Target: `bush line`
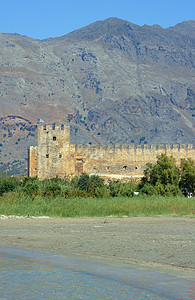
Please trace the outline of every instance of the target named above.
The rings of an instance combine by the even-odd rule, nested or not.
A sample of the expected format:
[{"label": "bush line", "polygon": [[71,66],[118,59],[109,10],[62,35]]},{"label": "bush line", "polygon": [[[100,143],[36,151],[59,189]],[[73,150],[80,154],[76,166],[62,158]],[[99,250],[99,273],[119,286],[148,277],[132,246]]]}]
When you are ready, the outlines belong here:
[{"label": "bush line", "polygon": [[[26,177],[20,180],[14,177],[10,177],[5,174],[0,174],[0,214],[4,214],[33,215],[38,216],[43,215],[60,217],[101,216],[106,216],[110,215],[119,216],[125,215],[130,216],[145,216],[166,214],[183,215],[194,215],[194,199],[183,196],[193,195],[195,186],[195,172],[194,161],[191,159],[182,159],[181,164],[181,170],[176,166],[173,157],[169,157],[161,153],[155,165],[147,164],[143,177],[140,182],[130,181],[126,183],[120,182],[111,182],[107,184],[99,176],[95,175],[90,176],[84,173],[79,176],[64,179],[56,178],[41,180],[35,177],[34,178]],[[140,192],[137,196],[135,192]]]}]

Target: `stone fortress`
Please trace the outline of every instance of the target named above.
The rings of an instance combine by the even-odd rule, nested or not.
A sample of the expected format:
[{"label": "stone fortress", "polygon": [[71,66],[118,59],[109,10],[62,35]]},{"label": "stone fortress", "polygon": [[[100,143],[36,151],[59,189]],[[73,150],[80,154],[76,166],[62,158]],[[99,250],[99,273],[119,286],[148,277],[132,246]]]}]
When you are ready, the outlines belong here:
[{"label": "stone fortress", "polygon": [[77,145],[70,144],[70,125],[38,125],[38,142],[36,147],[30,146],[28,153],[28,176],[33,177],[37,176],[40,179],[46,179],[58,176],[58,177],[63,178],[72,175],[79,175],[84,172],[90,175],[95,174],[105,178],[116,179],[133,179],[143,177],[143,172],[148,162],[155,163],[157,159],[157,155],[164,153],[175,158],[177,165],[180,165],[180,159],[190,157],[195,160],[195,152],[192,145],[157,145],[145,146],[137,145],[135,148],[134,145],[114,145],[101,146],[93,145]]}]

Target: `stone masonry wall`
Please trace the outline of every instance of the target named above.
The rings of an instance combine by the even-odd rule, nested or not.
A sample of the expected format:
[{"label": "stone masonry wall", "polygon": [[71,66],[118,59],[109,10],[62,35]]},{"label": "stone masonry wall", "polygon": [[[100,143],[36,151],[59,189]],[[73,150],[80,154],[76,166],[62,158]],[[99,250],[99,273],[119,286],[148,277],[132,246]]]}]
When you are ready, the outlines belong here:
[{"label": "stone masonry wall", "polygon": [[92,145],[92,147],[79,145],[76,147],[72,145],[71,153],[71,157],[74,161],[73,165],[76,167],[72,171],[73,173],[77,173],[76,166],[78,164],[83,165],[83,172],[90,174],[98,174],[102,176],[115,177],[116,179],[118,174],[120,178],[121,177],[127,177],[138,178],[142,176],[147,162],[155,163],[157,160],[157,155],[164,153],[175,158],[177,165],[179,166],[181,158],[186,158],[190,157],[195,159],[195,152],[192,145],[173,145],[172,147],[169,145],[162,146],[164,145],[155,146],[157,145],[151,145],[151,148],[144,144],[143,148],[139,145],[135,147],[132,145],[121,145],[123,146],[115,145],[114,147],[110,146],[103,146],[97,147],[96,145]]},{"label": "stone masonry wall", "polygon": [[138,178],[142,176],[147,162],[155,163],[157,159],[157,155],[164,153],[175,158],[177,165],[179,166],[181,158],[186,158],[190,157],[195,160],[195,152],[192,145],[172,145],[174,146],[166,145],[151,145],[149,148],[146,144],[142,147],[139,145],[135,147],[132,145],[116,145],[114,146],[110,145],[106,146],[102,145],[99,146],[95,145],[79,145],[75,146],[70,144],[70,128],[67,124],[66,126],[38,125],[38,143],[37,147],[30,147],[29,152],[29,177],[37,176],[41,179],[56,177],[57,176],[62,178],[69,175],[78,175],[84,172],[91,174],[97,174],[103,177],[118,178]]},{"label": "stone masonry wall", "polygon": [[37,175],[37,146],[33,147],[34,146],[30,146],[30,148],[28,150],[28,158],[29,156],[28,163],[28,176],[31,177],[36,177]]}]

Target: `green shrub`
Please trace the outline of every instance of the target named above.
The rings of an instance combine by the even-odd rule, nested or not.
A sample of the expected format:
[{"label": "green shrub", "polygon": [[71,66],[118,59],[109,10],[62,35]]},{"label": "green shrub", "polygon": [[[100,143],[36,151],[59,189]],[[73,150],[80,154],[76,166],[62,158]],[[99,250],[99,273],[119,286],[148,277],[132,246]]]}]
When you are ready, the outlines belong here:
[{"label": "green shrub", "polygon": [[42,190],[44,196],[48,195],[55,196],[60,195],[61,193],[61,187],[57,180],[49,179],[51,180],[45,180],[44,183]]},{"label": "green shrub", "polygon": [[71,197],[75,198],[76,197],[81,197],[86,198],[90,197],[89,193],[85,192],[87,191],[81,190],[73,190],[71,196]]},{"label": "green shrub", "polygon": [[195,161],[190,158],[186,159],[181,159],[181,176],[179,186],[182,191],[186,196],[190,193],[191,193],[195,194]]},{"label": "green shrub", "polygon": [[36,181],[32,182],[30,181],[28,182],[27,182],[23,188],[23,190],[27,195],[32,196],[36,195],[38,193],[39,187]]},{"label": "green shrub", "polygon": [[172,184],[171,186],[171,184],[167,184],[165,187],[166,196],[173,196],[171,195],[175,196],[180,195],[182,196],[182,193],[178,186]]},{"label": "green shrub", "polygon": [[132,197],[134,196],[134,188],[131,182],[127,183],[123,183],[119,182],[115,183],[116,182],[113,182],[109,184],[110,194],[113,197],[123,196]]},{"label": "green shrub", "polygon": [[105,186],[100,187],[96,187],[95,191],[94,193],[95,197],[100,198],[109,198],[110,196],[110,192],[109,187],[108,187],[104,185]]},{"label": "green shrub", "polygon": [[152,195],[156,195],[158,194],[156,189],[155,188],[155,187],[148,183],[146,183],[140,190],[141,193],[144,193],[150,196]]},{"label": "green shrub", "polygon": [[79,177],[78,176],[74,176],[74,178],[73,176],[70,182],[71,187],[76,188],[78,188],[78,183]]},{"label": "green shrub", "polygon": [[74,191],[71,187],[72,186],[62,186],[61,192],[61,196],[63,196],[65,198],[71,198],[73,194],[73,190]]},{"label": "green shrub", "polygon": [[22,186],[23,188],[26,184],[32,182],[30,183],[34,182],[38,183],[39,181],[40,180],[36,177],[24,177],[22,181]]},{"label": "green shrub", "polygon": [[1,174],[0,177],[0,196],[1,196],[5,193],[10,192],[8,191],[13,191],[19,186],[19,182],[16,178],[12,177],[6,176],[6,174]]},{"label": "green shrub", "polygon": [[81,175],[80,176],[78,180],[78,186],[80,190],[83,190],[88,191],[89,183],[89,175],[88,175],[85,173],[84,173]]},{"label": "green shrub", "polygon": [[104,186],[104,180],[97,175],[93,175],[89,177],[88,186],[88,191],[92,193],[93,194],[94,194],[96,189],[99,188],[105,187]]}]

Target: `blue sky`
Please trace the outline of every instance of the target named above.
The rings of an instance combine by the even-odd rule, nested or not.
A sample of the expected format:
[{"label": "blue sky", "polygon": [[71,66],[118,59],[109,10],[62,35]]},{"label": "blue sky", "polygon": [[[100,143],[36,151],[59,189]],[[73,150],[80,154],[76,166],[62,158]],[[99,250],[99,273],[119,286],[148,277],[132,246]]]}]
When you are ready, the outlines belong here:
[{"label": "blue sky", "polygon": [[165,1],[157,0],[93,0],[54,0],[1,0],[0,32],[17,33],[40,39],[51,37],[61,36],[96,21],[105,19],[111,17],[117,17],[139,25],[149,24],[148,25],[158,24],[164,27],[172,26],[180,22],[194,19],[195,5],[195,0],[163,0]]}]

